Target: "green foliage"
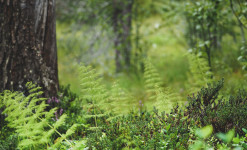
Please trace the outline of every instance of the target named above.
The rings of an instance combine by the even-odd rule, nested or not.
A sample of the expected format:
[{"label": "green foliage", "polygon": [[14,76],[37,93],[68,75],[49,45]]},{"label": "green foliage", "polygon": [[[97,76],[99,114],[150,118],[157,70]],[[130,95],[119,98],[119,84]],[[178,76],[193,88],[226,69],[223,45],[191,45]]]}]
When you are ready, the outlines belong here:
[{"label": "green foliage", "polygon": [[68,86],[60,86],[59,92],[58,94],[58,98],[60,101],[59,105],[56,105],[56,107],[59,107],[63,109],[68,115],[72,115],[68,117],[70,118],[68,119],[74,120],[72,121],[79,122],[77,121],[76,121],[81,114],[83,110],[82,109],[82,101],[79,97],[78,95],[71,91],[70,85],[66,85]]},{"label": "green foliage", "polygon": [[91,66],[87,66],[81,65],[80,70],[80,74],[81,92],[83,97],[82,98],[88,102],[91,103],[98,104],[102,103],[107,102],[108,98],[108,94],[105,89],[101,82],[102,78],[100,76],[96,71],[96,70],[91,68]]},{"label": "green foliage", "polygon": [[238,2],[231,0],[230,1],[230,3],[232,10],[233,13],[238,20],[240,24],[240,26],[244,26],[246,29],[247,25],[247,14],[246,16],[247,9],[247,5],[246,1],[236,1]]},{"label": "green foliage", "polygon": [[[4,139],[2,139],[3,134],[1,132],[0,136],[1,134],[0,145],[0,149],[3,150],[10,150],[17,149],[18,138],[17,134],[13,134],[8,136],[7,138],[6,135]],[[7,130],[6,132],[8,132]]]},{"label": "green foliage", "polygon": [[[186,39],[190,48],[190,51],[206,59],[210,68],[216,72],[221,72],[225,77],[224,73],[229,73],[229,69],[239,70],[239,65],[236,61],[236,56],[239,56],[239,50],[238,48],[241,43],[242,47],[243,45],[241,41],[245,39],[245,35],[244,31],[235,18],[232,12],[231,8],[230,1],[218,0],[206,0],[202,1],[196,0],[188,0],[186,4],[185,16],[187,24],[186,29]],[[234,1],[234,3],[243,3],[243,1]],[[235,10],[243,10],[241,9],[234,9]],[[239,39],[242,38],[242,40]]]},{"label": "green foliage", "polygon": [[213,126],[209,125],[209,126],[204,127],[200,129],[196,130],[196,135],[201,138],[204,139],[208,138],[212,133],[213,131]]},{"label": "green foliage", "polygon": [[148,99],[151,100],[156,100],[157,96],[156,95],[156,91],[160,88],[162,87],[162,83],[160,77],[158,73],[155,69],[153,65],[151,64],[149,60],[146,60],[145,63],[144,77],[145,83],[145,87]]},{"label": "green foliage", "polygon": [[178,94],[174,93],[168,88],[164,89],[162,86],[162,83],[158,73],[154,67],[150,62],[149,60],[146,60],[145,63],[144,77],[146,93],[148,99],[147,100],[144,104],[145,104],[151,108],[150,106],[154,106],[160,110],[161,111],[169,111],[172,107],[173,104],[180,101],[180,98]]},{"label": "green foliage", "polygon": [[238,95],[236,96],[232,96],[228,99],[230,100],[225,100],[222,98],[218,98],[219,92],[220,90],[223,86],[223,79],[218,82],[219,83],[208,84],[208,88],[203,88],[195,95],[188,97],[189,104],[186,111],[189,117],[199,121],[202,126],[209,125],[207,124],[212,124],[215,132],[226,132],[231,129],[233,128],[241,135],[243,135],[243,132],[241,132],[242,128],[247,126],[247,114],[245,110],[247,109],[246,102],[247,104],[247,98],[246,97],[247,95],[245,91],[239,91]]},{"label": "green foliage", "polygon": [[242,47],[240,48],[241,52],[241,54],[238,58],[238,60],[242,65],[242,70],[245,70],[246,72],[247,68],[247,56],[246,58],[247,50],[247,43],[244,43]]},{"label": "green foliage", "polygon": [[156,97],[157,95],[155,103],[153,105],[160,111],[164,111],[169,112],[171,108],[172,108],[174,104],[175,106],[175,103],[180,103],[181,99],[179,95],[175,93],[172,93],[171,89],[167,88],[165,89],[167,90],[163,90],[163,88],[159,87],[157,87],[155,93],[156,91]]},{"label": "green foliage", "polygon": [[216,102],[219,92],[219,91],[223,86],[223,78],[222,80],[217,83],[212,84],[214,85],[208,84],[208,87],[206,88],[203,87],[197,94],[197,95],[192,94],[194,95],[188,97],[189,104],[186,109],[187,109],[188,113],[189,116],[194,118],[196,120],[200,119],[198,120],[202,121],[202,124],[205,125],[204,121],[204,117],[207,116],[207,113],[205,112],[208,106],[208,108],[214,107],[210,111],[214,110],[214,108],[217,108]]},{"label": "green foliage", "polygon": [[[224,142],[224,143],[219,142],[219,141],[213,145],[209,143],[215,138],[213,137],[212,136],[212,131],[213,129],[211,125],[208,126],[206,126],[200,129],[196,129],[199,134],[197,134],[197,140],[193,140],[192,143],[194,143],[190,145],[189,149],[194,150],[199,150],[203,149],[207,150],[214,149],[225,150],[238,149],[242,150],[247,148],[247,140],[244,138],[247,137],[247,136],[243,137],[239,137],[239,135],[238,134],[235,138],[235,134],[234,130],[231,130],[226,133],[227,134],[222,133],[218,133],[215,135],[219,138],[217,139]],[[212,138],[207,138],[210,137]]]},{"label": "green foliage", "polygon": [[[206,53],[210,52],[210,51],[219,49],[222,41],[222,36],[227,32],[231,32],[232,30],[229,25],[231,25],[228,20],[229,20],[229,15],[230,11],[228,3],[221,0],[211,0],[199,1],[195,0],[197,1],[191,1],[187,2],[185,14],[186,18],[187,23],[188,21],[187,33],[187,37],[189,41],[190,46],[194,48],[196,45],[200,45],[203,43],[207,42],[209,44],[200,46],[198,47],[201,48],[196,50],[197,52]],[[223,23],[228,23],[228,25],[226,25]]]},{"label": "green foliage", "polygon": [[[155,107],[152,111],[144,111],[141,105],[139,111],[125,112],[125,115],[113,117],[103,110],[103,106],[96,104],[89,107],[85,116],[86,121],[91,127],[87,128],[85,124],[81,126],[86,128],[83,134],[87,139],[83,139],[79,138],[80,134],[77,134],[76,140],[67,140],[77,131],[78,125],[74,125],[62,134],[58,131],[65,125],[66,114],[63,114],[58,120],[54,122],[55,118],[54,114],[57,110],[44,111],[48,105],[44,103],[46,99],[40,97],[40,88],[30,83],[26,84],[29,88],[29,95],[26,96],[19,92],[15,92],[5,91],[1,96],[2,107],[6,107],[4,113],[8,114],[7,119],[9,126],[16,129],[17,135],[13,135],[4,141],[0,140],[0,146],[6,149],[12,149],[18,142],[18,147],[24,149],[70,149],[68,148],[77,149],[175,149],[207,149],[218,148],[216,149],[246,148],[247,129],[242,128],[246,126],[246,92],[242,91],[235,97],[230,97],[228,101],[224,101],[218,98],[218,94],[223,85],[223,79],[217,83],[209,84],[207,88],[203,88],[198,92],[196,96],[188,97],[189,105],[185,111],[177,105],[168,114],[164,112],[159,113]],[[99,77],[94,70],[89,67],[81,66],[85,72],[82,74],[83,88],[82,92],[93,92],[91,93],[85,93],[83,99],[89,103],[93,101],[100,102],[99,96],[94,94],[102,94],[100,89],[103,89]],[[113,104],[108,108],[114,108],[108,112],[118,112],[119,108],[114,107],[119,103],[119,107],[124,107],[124,102],[129,99],[117,83],[115,83],[109,97],[110,101],[104,105]],[[62,89],[63,94],[60,96],[60,100],[64,100],[60,106],[67,110],[68,116],[84,114],[81,111],[77,112],[70,109],[77,106],[70,105],[66,107],[62,105],[80,101],[77,96],[70,92],[68,87]],[[157,101],[165,99],[164,92],[157,93]],[[211,133],[226,132],[233,127],[238,133],[236,137],[234,130],[230,130],[227,134],[219,133],[216,136]],[[212,124],[201,129],[193,130],[198,127],[207,125]],[[77,111],[82,103],[78,103]],[[85,74],[90,78],[85,78]],[[70,124],[75,121],[71,120]],[[94,89],[98,89],[99,93]],[[88,83],[93,82],[93,84]]]},{"label": "green foliage", "polygon": [[129,111],[133,106],[133,101],[132,103],[133,98],[130,93],[128,93],[125,89],[121,88],[118,82],[114,82],[111,89],[110,102],[111,107],[112,105],[111,111],[116,114],[124,114],[129,112]]},{"label": "green foliage", "polygon": [[230,143],[232,140],[235,134],[235,131],[234,130],[230,130],[227,134],[219,133],[217,135],[218,138],[222,140],[222,141],[226,143]]},{"label": "green foliage", "polygon": [[[77,125],[73,125],[65,134],[61,134],[58,130],[64,123],[66,118],[65,114],[60,117],[59,120],[51,124],[52,120],[54,118],[54,114],[56,110],[55,108],[49,111],[45,111],[47,104],[45,104],[46,98],[41,98],[42,93],[41,88],[36,86],[36,85],[29,82],[26,84],[27,90],[28,88],[29,95],[25,96],[23,93],[17,92],[13,92],[6,90],[1,94],[1,102],[5,107],[4,114],[7,114],[6,121],[8,121],[8,126],[15,129],[18,134],[19,140],[18,144],[18,148],[25,149],[45,149],[46,145],[54,148],[59,146],[62,141],[66,141],[70,147],[74,147],[71,143],[67,138],[73,134]],[[53,136],[55,133],[60,136],[55,143],[52,142]]]},{"label": "green foliage", "polygon": [[159,114],[156,108],[153,112],[149,112],[145,111],[140,113],[131,112],[125,116],[121,116],[113,119],[108,123],[103,125],[102,131],[99,138],[92,134],[89,136],[88,143],[89,148],[104,149],[185,149],[188,147],[189,129],[190,124],[183,118],[181,112],[174,110],[172,114],[167,114],[164,112]]},{"label": "green foliage", "polygon": [[212,78],[213,74],[210,70],[210,68],[207,61],[203,58],[202,58],[195,54],[189,52],[188,57],[190,69],[190,73],[192,74],[189,74],[190,78],[189,77],[190,89],[190,93],[192,93],[198,91],[201,87],[207,85],[205,84],[210,83],[214,80]]},{"label": "green foliage", "polygon": [[[86,113],[84,109],[83,108],[83,104],[82,100],[78,95],[71,91],[70,86],[71,85],[66,85],[68,86],[61,86],[59,90],[58,97],[59,102],[58,104],[56,103],[55,107],[57,107],[59,111],[54,115],[56,115],[59,113],[60,116],[62,113],[66,113],[68,116],[63,126],[59,128],[61,129],[59,130],[66,132],[74,123],[78,124],[78,127],[74,135],[73,134],[73,138],[77,139],[76,136],[80,136],[83,131],[87,128],[85,116]],[[51,103],[49,104],[50,106],[48,107],[51,107]]]},{"label": "green foliage", "polygon": [[92,7],[89,7],[90,0],[83,0],[85,1],[75,0],[72,1],[68,0],[65,0],[61,1],[56,1],[56,17],[57,21],[62,22],[69,23],[73,22],[72,23],[76,22],[81,24],[86,22],[87,23],[93,23],[96,21],[91,18],[96,16],[96,10],[92,9]]},{"label": "green foliage", "polygon": [[232,128],[234,128],[236,132],[240,134],[240,135],[244,135],[244,132],[242,132],[242,128],[247,126],[247,121],[246,123],[247,117],[247,111],[246,113],[247,105],[247,95],[246,91],[242,90],[239,90],[238,94],[236,96],[232,96],[228,99],[230,100],[223,100],[222,102],[218,102],[217,114],[212,113],[214,112],[209,113],[209,118],[218,120],[214,123],[213,124],[217,131],[225,132],[231,129]]},{"label": "green foliage", "polygon": [[[110,90],[107,90],[101,81],[102,81],[102,76],[101,78],[99,74],[97,74],[95,69],[92,69],[92,67],[88,66],[87,67],[82,65],[81,68],[80,72],[81,84],[81,91],[83,100],[86,101],[88,111],[89,110],[93,110],[94,112],[94,108],[98,108],[98,112],[100,111],[104,111],[105,113],[109,113],[122,114],[127,112],[132,108],[133,104],[132,99],[133,101],[133,98],[130,93],[129,93],[124,89],[120,86],[118,82],[114,82]],[[100,113],[102,118],[104,115]]]},{"label": "green foliage", "polygon": [[103,118],[106,117],[106,113],[104,113],[104,110],[109,110],[110,106],[105,104],[109,103],[109,95],[105,88],[102,84],[101,81],[102,79],[96,71],[96,70],[91,68],[91,66],[87,66],[81,65],[80,68],[80,78],[82,98],[86,103],[85,108],[87,112],[85,116],[87,122],[91,124],[91,126],[88,130],[95,131],[97,135],[98,134],[97,130],[100,130],[100,126],[99,128],[98,124],[106,119]]}]

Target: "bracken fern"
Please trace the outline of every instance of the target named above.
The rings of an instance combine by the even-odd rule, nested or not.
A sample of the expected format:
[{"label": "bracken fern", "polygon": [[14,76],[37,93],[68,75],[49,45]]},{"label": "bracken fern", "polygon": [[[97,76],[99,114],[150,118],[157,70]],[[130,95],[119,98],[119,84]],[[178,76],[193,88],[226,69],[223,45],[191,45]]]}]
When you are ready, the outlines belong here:
[{"label": "bracken fern", "polygon": [[[146,92],[148,97],[148,101],[146,103],[148,106],[154,106],[160,110],[163,111],[167,111],[171,108],[172,108],[173,103],[181,101],[180,100],[180,96],[179,98],[178,94],[173,93],[169,88],[165,88],[165,90],[162,86],[162,82],[160,78],[158,73],[154,67],[150,62],[151,61],[147,60],[145,62],[145,67],[144,76]],[[149,107],[151,108],[153,107]]]},{"label": "bracken fern", "polygon": [[157,88],[160,88],[162,84],[160,77],[158,73],[154,67],[150,62],[149,60],[146,60],[145,63],[144,77],[145,85],[145,89],[149,100],[156,100],[157,96],[156,94],[157,92]]},{"label": "bracken fern", "polygon": [[211,83],[213,81],[212,76],[213,78],[213,74],[210,70],[210,68],[207,61],[203,58],[200,57],[195,54],[191,53],[189,53],[188,56],[190,67],[190,69],[191,75],[188,75],[192,78],[189,78],[190,86],[189,86],[191,90],[190,89],[190,93],[193,93],[199,90],[202,86],[206,86],[208,84],[206,83]]},{"label": "bracken fern", "polygon": [[83,100],[87,101],[86,102],[86,106],[85,106],[88,111],[88,115],[84,116],[88,119],[93,119],[95,124],[95,127],[90,127],[89,130],[96,130],[96,133],[99,128],[97,124],[97,119],[105,116],[105,112],[104,114],[103,110],[109,110],[110,105],[106,105],[109,101],[109,95],[106,90],[102,83],[101,84],[102,79],[95,69],[91,69],[93,68],[90,66],[84,66],[83,63],[80,67],[80,74],[81,92]]},{"label": "bracken fern", "polygon": [[[15,129],[18,134],[19,138],[18,148],[23,149],[45,149],[45,147],[55,148],[59,146],[62,141],[66,141],[71,147],[75,147],[67,138],[74,133],[75,129],[76,129],[77,125],[73,125],[65,134],[61,134],[57,129],[65,122],[66,116],[65,114],[60,117],[58,121],[51,125],[50,123],[52,118],[54,118],[54,114],[57,108],[52,109],[49,111],[45,111],[47,105],[45,102],[46,98],[41,98],[42,93],[41,88],[30,82],[29,81],[26,85],[30,95],[26,96],[20,92],[13,92],[6,90],[2,93],[0,98],[1,106],[6,108],[2,113],[7,115],[5,120],[8,121],[8,126]],[[61,137],[56,140],[56,143],[51,142],[53,133],[57,134]]]},{"label": "bracken fern", "polygon": [[133,99],[130,94],[130,93],[127,92],[127,91],[120,87],[119,83],[118,82],[114,82],[112,86],[110,98],[111,100],[112,111],[117,114],[124,114],[128,112],[131,108],[131,104],[133,104],[134,103],[130,101]]}]

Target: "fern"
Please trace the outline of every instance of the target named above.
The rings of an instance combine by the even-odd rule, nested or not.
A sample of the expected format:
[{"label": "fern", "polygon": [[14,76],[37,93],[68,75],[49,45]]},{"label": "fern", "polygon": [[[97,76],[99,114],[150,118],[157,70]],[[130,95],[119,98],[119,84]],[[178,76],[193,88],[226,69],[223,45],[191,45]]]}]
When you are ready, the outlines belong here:
[{"label": "fern", "polygon": [[104,86],[101,83],[102,79],[98,73],[97,73],[95,69],[91,69],[93,68],[91,66],[87,66],[81,65],[80,68],[80,74],[81,92],[82,94],[84,99],[88,100],[90,102],[101,103],[105,103],[103,102],[107,101],[108,95],[106,91]]},{"label": "fern", "polygon": [[145,63],[145,70],[144,75],[146,91],[148,98],[148,102],[146,102],[146,105],[150,106],[154,106],[158,109],[162,111],[169,111],[172,106],[175,102],[180,102],[180,98],[178,94],[173,93],[169,88],[164,89],[161,85],[162,85],[162,83],[158,73],[150,62],[151,61],[146,60]]},{"label": "fern", "polygon": [[[90,114],[84,117],[89,118],[93,118],[95,123],[95,127],[92,127],[88,129],[91,130],[96,130],[97,132],[98,127],[97,122],[97,118],[100,118],[105,116],[105,114],[101,111],[104,110],[108,110],[110,106],[106,105],[108,103],[109,99],[109,95],[105,89],[105,88],[101,83],[102,79],[96,71],[94,68],[93,70],[91,66],[87,66],[81,65],[80,68],[80,75],[81,91],[82,97],[87,103],[86,109],[87,109],[89,113]],[[93,112],[90,111],[92,110]]]},{"label": "fern", "polygon": [[29,81],[26,86],[30,94],[26,97],[23,93],[17,92],[13,92],[6,90],[1,94],[0,101],[6,109],[2,112],[7,115],[6,120],[8,122],[8,126],[15,129],[19,136],[20,140],[18,144],[18,148],[23,149],[44,149],[45,145],[49,144],[52,138],[51,138],[54,133],[60,135],[60,139],[54,144],[50,146],[54,148],[58,147],[61,142],[65,141],[73,148],[73,144],[67,140],[67,136],[68,137],[75,132],[74,131],[77,125],[73,125],[65,134],[61,134],[57,129],[65,122],[66,115],[62,115],[59,120],[54,123],[53,125],[49,124],[50,120],[54,117],[54,115],[56,108],[52,109],[49,111],[45,111],[47,105],[45,102],[46,98],[40,98],[43,92],[39,90],[42,89]]},{"label": "fern", "polygon": [[151,61],[146,60],[145,63],[144,77],[145,83],[145,87],[147,95],[149,100],[156,100],[157,96],[156,94],[157,92],[157,88],[161,87],[162,83],[158,73],[155,69],[153,65],[149,62]]},{"label": "fern", "polygon": [[166,88],[166,90],[162,90],[164,89],[160,87],[157,87],[156,90],[156,102],[154,104],[155,108],[156,108],[161,111],[164,111],[169,112],[170,110],[173,106],[175,102],[180,102],[180,97],[176,94],[171,92],[170,89]]},{"label": "fern", "polygon": [[199,90],[202,86],[206,86],[208,84],[206,83],[211,83],[213,81],[212,78],[213,74],[210,70],[210,67],[208,66],[208,62],[203,58],[200,57],[195,54],[191,53],[189,53],[188,56],[190,67],[191,76],[190,74],[191,79],[190,77],[189,81],[191,85],[192,83],[192,89],[190,85],[191,91],[189,92],[193,93]]},{"label": "fern", "polygon": [[110,103],[112,107],[112,112],[116,113],[117,114],[124,114],[128,112],[129,112],[129,111],[131,107],[131,105],[132,101],[131,103],[132,98],[128,92],[122,88],[120,86],[118,82],[114,82],[111,90],[111,103]]}]

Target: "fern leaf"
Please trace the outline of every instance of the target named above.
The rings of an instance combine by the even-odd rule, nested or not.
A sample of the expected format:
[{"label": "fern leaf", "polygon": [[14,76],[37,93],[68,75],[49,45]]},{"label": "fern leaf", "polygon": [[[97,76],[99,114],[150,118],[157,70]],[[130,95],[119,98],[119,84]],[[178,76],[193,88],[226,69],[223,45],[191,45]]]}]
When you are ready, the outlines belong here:
[{"label": "fern leaf", "polygon": [[145,70],[144,75],[146,91],[148,97],[148,101],[144,102],[147,104],[145,105],[152,106],[148,108],[150,109],[154,107],[153,106],[162,111],[169,111],[175,103],[179,102],[180,101],[180,97],[179,95],[172,92],[169,88],[165,88],[165,90],[162,86],[162,83],[158,73],[154,67],[150,62],[151,61],[147,60],[145,62]]},{"label": "fern leaf", "polygon": [[[208,62],[203,58],[200,57],[195,54],[191,53],[189,53],[188,56],[190,66],[190,70],[191,74],[188,76],[190,76],[189,81],[190,82],[190,86],[189,86],[191,90],[190,92],[193,93],[199,90],[202,86],[206,86],[208,82],[209,83],[210,83],[214,80],[212,78],[213,74],[210,70],[210,67],[208,66]],[[191,88],[191,84],[192,86],[194,88]]]},{"label": "fern leaf", "polygon": [[144,77],[145,83],[146,92],[149,100],[152,101],[152,100],[156,100],[157,96],[156,98],[156,87],[161,87],[161,85],[162,83],[158,73],[157,72],[154,67],[150,62],[151,61],[146,60],[145,63]]},{"label": "fern leaf", "polygon": [[[24,94],[19,92],[4,91],[0,96],[0,100],[3,106],[7,108],[2,112],[7,114],[6,121],[9,121],[8,126],[15,128],[19,136],[20,141],[18,145],[19,149],[29,149],[32,147],[41,147],[49,142],[54,132],[58,133],[62,137],[61,140],[65,140],[73,147],[71,143],[67,140],[65,135],[60,134],[56,129],[60,127],[65,121],[66,115],[62,115],[59,120],[52,125],[48,124],[49,120],[54,117],[54,113],[57,109],[52,109],[47,112],[45,111],[47,104],[45,104],[45,98],[38,98],[42,93],[38,87],[30,82],[26,84],[30,94],[28,96],[24,96]],[[69,135],[73,134],[75,126],[66,133]],[[47,130],[48,127],[51,130]]]},{"label": "fern leaf", "polygon": [[71,136],[74,132],[75,134],[75,131],[78,126],[78,124],[74,124],[73,126],[68,129],[65,135],[66,137]]},{"label": "fern leaf", "polygon": [[86,148],[86,141],[84,140],[83,140],[76,142],[76,143],[73,149],[74,150],[81,150],[85,148]]},{"label": "fern leaf", "polygon": [[93,69],[89,66],[86,67],[86,66],[81,65],[80,70],[80,74],[81,92],[82,94],[84,99],[91,101],[94,101],[94,103],[103,103],[106,101],[107,101],[108,94],[105,89],[105,88],[101,83],[102,78],[100,78],[99,74]]},{"label": "fern leaf", "polygon": [[117,114],[124,114],[128,112],[130,111],[128,110],[130,110],[133,103],[131,100],[134,99],[131,96],[131,94],[127,92],[127,91],[120,87],[119,83],[118,82],[114,82],[112,87],[111,90],[110,102],[109,106],[111,111]]},{"label": "fern leaf", "polygon": [[59,127],[64,123],[67,116],[68,115],[64,114],[57,120],[59,121],[56,121],[54,125],[53,125],[55,129]]}]

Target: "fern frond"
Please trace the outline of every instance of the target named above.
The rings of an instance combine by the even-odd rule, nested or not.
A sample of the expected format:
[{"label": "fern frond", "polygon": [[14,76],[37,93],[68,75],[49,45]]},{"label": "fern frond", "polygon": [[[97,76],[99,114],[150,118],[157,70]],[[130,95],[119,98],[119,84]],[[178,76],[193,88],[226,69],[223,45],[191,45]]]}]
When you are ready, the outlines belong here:
[{"label": "fern frond", "polygon": [[68,137],[75,133],[76,128],[77,130],[78,125],[76,124],[74,124],[71,128],[66,131],[65,137]]},{"label": "fern frond", "polygon": [[192,89],[190,85],[191,91],[191,93],[193,93],[199,90],[202,86],[206,86],[208,82],[209,83],[210,83],[214,80],[212,78],[213,74],[210,70],[210,68],[207,61],[203,58],[200,57],[195,54],[189,52],[188,57],[190,68],[190,72],[191,72],[189,80],[190,84],[192,84]]},{"label": "fern frond", "polygon": [[169,110],[166,108],[171,108],[172,106],[172,105],[170,101],[171,95],[170,93],[166,91],[166,93],[164,92],[162,88],[157,86],[156,89],[156,94],[157,98],[155,104],[154,104],[156,108],[160,110],[161,111],[165,111]]},{"label": "fern frond", "polygon": [[[57,109],[51,109],[49,112],[45,111],[47,104],[45,104],[45,98],[39,98],[43,92],[40,91],[40,88],[30,82],[26,84],[30,94],[26,96],[22,93],[18,92],[4,91],[1,95],[0,100],[6,108],[3,113],[7,114],[6,121],[8,121],[8,127],[15,128],[20,138],[18,145],[19,149],[30,149],[39,147],[45,147],[50,141],[52,136],[55,132],[61,136],[61,141],[65,140],[69,145],[74,146],[65,138],[72,134],[75,130],[76,125],[72,126],[72,128],[68,130],[65,136],[64,136],[56,130],[65,122],[66,115],[62,115],[59,120],[52,125],[49,124],[51,118],[54,117],[54,113]],[[50,128],[50,130],[46,129]]]},{"label": "fern frond", "polygon": [[93,68],[91,66],[87,66],[81,65],[80,68],[80,76],[81,90],[82,98],[87,102],[86,106],[88,111],[88,115],[85,116],[86,118],[93,119],[95,124],[95,127],[90,127],[89,130],[92,128],[98,128],[97,122],[97,118],[98,118],[105,115],[102,111],[103,110],[105,111],[109,109],[109,107],[107,104],[109,100],[109,95],[102,83],[101,84],[102,79],[95,69],[91,69]]},{"label": "fern frond", "polygon": [[158,73],[154,67],[150,62],[151,61],[147,60],[146,59],[145,64],[144,76],[145,86],[146,92],[149,100],[155,100],[157,98],[156,95],[156,87],[161,87],[162,83]]},{"label": "fern frond", "polygon": [[86,141],[82,140],[80,141],[78,141],[75,145],[73,149],[74,150],[81,150],[85,148],[86,148]]},{"label": "fern frond", "polygon": [[127,92],[127,91],[120,87],[119,83],[117,81],[113,83],[111,90],[111,95],[110,97],[111,101],[110,103],[112,112],[116,113],[117,114],[124,114],[128,112],[130,111],[128,110],[130,110],[133,103],[131,100],[134,99],[131,96],[131,94]]},{"label": "fern frond", "polygon": [[156,89],[156,93],[157,97],[156,102],[154,104],[155,108],[156,108],[161,111],[159,112],[165,111],[169,113],[172,107],[177,104],[181,103],[181,96],[180,98],[179,94],[172,92],[172,90],[168,88],[167,87],[164,91],[163,88],[157,87]]},{"label": "fern frond", "polygon": [[84,99],[86,99],[90,101],[94,101],[97,103],[101,102],[106,100],[107,96],[108,96],[104,86],[101,83],[102,78],[100,78],[100,76],[91,66],[87,66],[81,65],[80,68],[80,74],[81,92],[82,94]]},{"label": "fern frond", "polygon": [[148,97],[148,101],[144,103],[149,106],[153,106],[148,108],[150,108],[150,110],[154,106],[161,111],[169,111],[175,103],[181,102],[180,101],[181,99],[179,95],[173,92],[168,88],[163,88],[162,86],[162,82],[157,71],[156,70],[149,60],[146,60],[145,63],[145,70],[144,75],[146,91]]},{"label": "fern frond", "polygon": [[68,115],[64,114],[54,123],[56,124],[53,125],[55,129],[56,129],[62,125],[64,123],[67,116]]}]

